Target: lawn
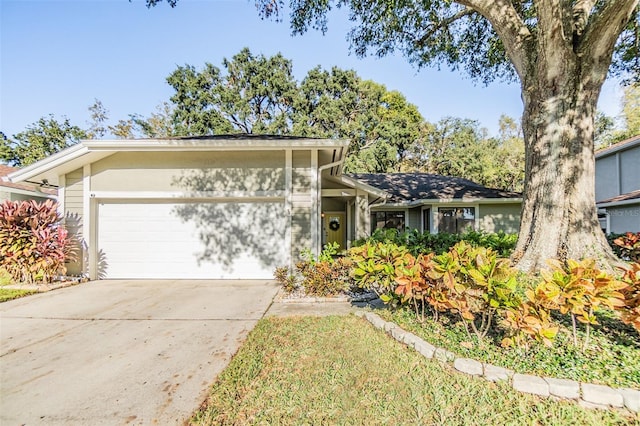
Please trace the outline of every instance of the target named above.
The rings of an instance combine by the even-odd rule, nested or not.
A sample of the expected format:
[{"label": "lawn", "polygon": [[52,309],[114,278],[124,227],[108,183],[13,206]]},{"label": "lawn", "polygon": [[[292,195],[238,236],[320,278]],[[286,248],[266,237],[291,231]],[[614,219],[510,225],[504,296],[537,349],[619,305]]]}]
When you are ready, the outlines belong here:
[{"label": "lawn", "polygon": [[604,425],[631,424],[639,419],[626,416],[620,412],[588,410],[570,402],[553,401],[515,392],[505,384],[493,384],[457,373],[450,367],[425,358],[374,328],[366,321],[355,316],[335,317],[269,318],[261,320],[250,334],[246,342],[214,385],[207,401],[191,420],[194,425],[225,424],[330,424],[385,425],[404,424],[471,425]]},{"label": "lawn", "polygon": [[[527,351],[517,348],[501,348],[498,337],[490,335],[481,340],[467,333],[459,318],[442,315],[438,323],[428,316],[423,324],[418,322],[414,313],[407,309],[376,311],[386,320],[396,323],[402,328],[415,334],[432,344],[449,350],[463,357],[472,358],[476,360],[511,369],[516,372],[568,379],[617,387],[640,388],[640,335],[630,326],[623,325],[612,313],[603,312],[599,317],[599,323],[592,331],[589,347],[584,351],[572,343],[570,324],[559,319],[560,331],[553,346],[548,348],[541,344],[535,344]],[[580,341],[584,340],[584,333],[581,329],[579,333]]]},{"label": "lawn", "polygon": [[0,287],[0,302],[4,302],[10,300],[16,299],[25,296],[35,293],[35,291],[29,290],[9,289]]}]

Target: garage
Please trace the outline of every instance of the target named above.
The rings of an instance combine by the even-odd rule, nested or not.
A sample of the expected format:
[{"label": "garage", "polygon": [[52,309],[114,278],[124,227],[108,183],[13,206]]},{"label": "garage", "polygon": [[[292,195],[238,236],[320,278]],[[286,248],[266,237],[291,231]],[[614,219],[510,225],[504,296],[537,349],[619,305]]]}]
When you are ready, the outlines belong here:
[{"label": "garage", "polygon": [[173,200],[111,200],[97,202],[97,250],[98,276],[107,279],[132,279],[141,278],[178,279],[272,279],[274,268],[286,263],[285,244],[286,219],[284,204],[281,200],[269,202],[193,202],[177,203]]}]

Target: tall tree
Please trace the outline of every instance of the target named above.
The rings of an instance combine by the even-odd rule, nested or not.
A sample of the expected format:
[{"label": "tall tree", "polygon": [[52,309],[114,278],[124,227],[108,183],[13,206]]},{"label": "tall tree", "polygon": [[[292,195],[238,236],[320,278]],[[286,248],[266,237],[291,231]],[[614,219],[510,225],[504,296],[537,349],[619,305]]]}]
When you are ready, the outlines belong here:
[{"label": "tall tree", "polygon": [[24,131],[14,135],[12,139],[4,137],[0,140],[0,159],[9,164],[18,167],[22,167],[27,166],[37,161],[75,144],[81,139],[87,138],[87,132],[77,126],[71,124],[67,117],[61,123],[51,115],[48,117],[43,117],[31,125]]},{"label": "tall tree", "polygon": [[174,105],[174,120],[179,134],[199,135],[222,133],[238,133],[283,134],[289,132],[291,110],[297,91],[296,81],[293,77],[291,61],[286,59],[279,54],[268,58],[263,55],[253,55],[247,47],[230,59],[224,59],[223,63],[226,73],[211,64],[207,63],[202,71],[198,71],[192,66],[179,67],[166,79],[176,92],[171,98]]},{"label": "tall tree", "polygon": [[[472,76],[487,82],[497,77],[515,78],[520,81],[524,106],[523,125],[526,158],[524,195],[520,231],[514,259],[522,270],[536,270],[545,265],[545,259],[593,257],[611,261],[615,259],[599,227],[594,204],[594,119],[600,91],[610,69],[629,78],[640,78],[638,0],[446,0],[389,2],[380,0],[290,0],[291,22],[294,33],[303,33],[310,28],[327,29],[327,13],[334,5],[348,7],[355,25],[349,35],[356,53],[362,55],[372,51],[381,56],[398,49],[417,65],[447,64],[454,68],[462,67]],[[282,16],[283,0],[260,0],[259,5],[264,16]],[[149,6],[160,0],[147,0]]]}]

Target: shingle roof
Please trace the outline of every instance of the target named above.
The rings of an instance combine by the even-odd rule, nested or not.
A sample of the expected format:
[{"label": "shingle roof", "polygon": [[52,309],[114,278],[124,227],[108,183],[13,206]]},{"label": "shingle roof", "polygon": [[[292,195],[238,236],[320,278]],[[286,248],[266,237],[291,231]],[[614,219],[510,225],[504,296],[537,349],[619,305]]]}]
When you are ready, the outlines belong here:
[{"label": "shingle roof", "polygon": [[640,190],[636,190],[630,192],[606,199],[605,200],[597,201],[597,204],[613,203],[616,202],[633,200],[638,199],[640,202]]},{"label": "shingle roof", "polygon": [[388,173],[386,174],[355,174],[349,175],[357,180],[385,191],[391,195],[387,202],[394,203],[412,202],[419,200],[466,199],[498,199],[521,198],[522,194],[516,192],[504,191],[485,187],[468,179],[423,173]]},{"label": "shingle roof", "polygon": [[[32,184],[26,183],[17,183],[7,182],[3,180],[3,177],[20,169],[2,164],[0,164],[0,187],[4,187],[22,190],[32,192],[36,194],[40,193],[36,189],[37,186]],[[58,191],[46,188],[42,188],[42,192],[49,195],[56,195]]]},{"label": "shingle roof", "polygon": [[606,156],[625,149],[630,148],[636,145],[640,144],[640,135],[637,135],[619,142],[607,147],[597,150],[595,153],[596,158],[598,158]]}]

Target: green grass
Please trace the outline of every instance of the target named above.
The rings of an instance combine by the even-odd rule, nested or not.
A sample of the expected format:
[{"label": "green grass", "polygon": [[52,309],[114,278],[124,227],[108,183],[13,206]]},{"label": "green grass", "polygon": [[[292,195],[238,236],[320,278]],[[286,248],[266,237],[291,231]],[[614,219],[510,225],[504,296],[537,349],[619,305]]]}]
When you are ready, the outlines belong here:
[{"label": "green grass", "polygon": [[10,300],[16,299],[25,296],[35,293],[35,291],[29,290],[8,289],[0,287],[0,302],[4,302]]},{"label": "green grass", "polygon": [[385,310],[375,311],[384,318],[419,336],[436,346],[447,349],[460,355],[514,370],[521,373],[528,373],[620,387],[640,388],[640,336],[632,327],[624,325],[611,315],[600,315],[599,320],[602,325],[592,330],[591,343],[584,353],[573,345],[568,322],[561,325],[561,330],[553,347],[549,348],[539,344],[535,345],[528,351],[513,348],[505,349],[500,346],[499,337],[485,339],[479,342],[475,336],[469,337],[464,327],[458,320],[445,317],[438,323],[428,317],[423,325],[418,322],[414,313],[404,308],[395,311]]},{"label": "green grass", "polygon": [[583,409],[574,403],[546,400],[514,391],[504,384],[493,384],[455,372],[449,366],[427,359],[375,329],[366,321],[353,316],[337,317],[270,318],[261,320],[215,384],[205,405],[191,420],[196,425],[254,424],[269,425],[411,425],[606,425],[630,424],[638,418],[627,417],[619,412]]}]

